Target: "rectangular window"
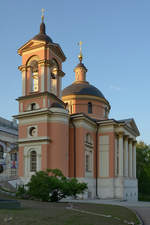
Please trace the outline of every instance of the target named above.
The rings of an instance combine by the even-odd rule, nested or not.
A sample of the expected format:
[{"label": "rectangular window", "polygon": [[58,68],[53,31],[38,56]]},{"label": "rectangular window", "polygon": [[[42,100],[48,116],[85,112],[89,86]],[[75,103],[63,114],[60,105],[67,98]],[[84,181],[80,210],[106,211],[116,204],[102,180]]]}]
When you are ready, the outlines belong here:
[{"label": "rectangular window", "polygon": [[32,151],[30,157],[31,157],[30,160],[30,170],[31,172],[35,172],[36,170],[36,160],[37,156],[36,158],[36,152],[34,151]]},{"label": "rectangular window", "polygon": [[89,164],[90,158],[89,160],[89,155],[86,155],[86,170],[88,173],[89,169]]},{"label": "rectangular window", "polygon": [[92,153],[90,152],[87,154],[86,155],[85,162],[86,160],[85,164],[85,168],[86,172],[91,172],[92,170]]}]

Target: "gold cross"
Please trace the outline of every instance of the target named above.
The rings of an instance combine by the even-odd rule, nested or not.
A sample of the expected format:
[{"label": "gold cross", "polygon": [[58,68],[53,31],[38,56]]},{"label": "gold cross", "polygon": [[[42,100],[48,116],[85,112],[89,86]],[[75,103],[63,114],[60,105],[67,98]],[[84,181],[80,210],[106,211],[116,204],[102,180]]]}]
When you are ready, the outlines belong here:
[{"label": "gold cross", "polygon": [[80,48],[80,52],[82,52],[82,44],[83,44],[81,40],[78,44],[79,44]]},{"label": "gold cross", "polygon": [[42,17],[41,15],[42,21],[43,23],[44,19],[44,13],[45,11],[43,7],[41,11],[42,13]]},{"label": "gold cross", "polygon": [[80,53],[78,57],[81,64],[83,58],[82,51],[82,42],[81,40],[78,44],[80,47]]}]

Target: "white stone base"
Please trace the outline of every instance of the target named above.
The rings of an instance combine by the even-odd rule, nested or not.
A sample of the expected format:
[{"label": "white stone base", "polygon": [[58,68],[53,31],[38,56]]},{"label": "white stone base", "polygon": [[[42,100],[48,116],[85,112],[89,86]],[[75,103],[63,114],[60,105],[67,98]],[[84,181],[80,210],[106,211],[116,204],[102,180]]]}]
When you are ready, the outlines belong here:
[{"label": "white stone base", "polygon": [[[98,198],[103,199],[115,199],[129,201],[137,201],[138,199],[138,190],[137,179],[131,179],[123,177],[113,178],[98,178],[97,183],[98,192],[98,196],[96,196],[96,179],[92,178],[88,177],[90,178],[78,178],[79,183],[80,182],[84,182],[88,184],[88,189],[84,194],[79,196],[79,198],[84,199],[94,199],[98,197]],[[31,173],[30,176],[26,177],[20,177],[20,183],[22,184],[26,184],[29,182],[31,178]]]},{"label": "white stone base", "polygon": [[[120,177],[116,178],[98,178],[97,182],[98,184],[98,197],[101,199],[116,199],[128,201],[137,201],[138,199],[138,190],[137,179],[131,179],[123,177]],[[96,179],[92,178],[79,178],[77,179],[81,182],[84,182],[88,184],[88,189],[83,196],[79,196],[85,199],[91,199],[96,198]]]},{"label": "white stone base", "polygon": [[92,178],[77,178],[79,182],[84,182],[88,184],[88,190],[86,190],[84,194],[81,196],[80,197],[84,199],[92,199],[96,198],[96,180]]}]

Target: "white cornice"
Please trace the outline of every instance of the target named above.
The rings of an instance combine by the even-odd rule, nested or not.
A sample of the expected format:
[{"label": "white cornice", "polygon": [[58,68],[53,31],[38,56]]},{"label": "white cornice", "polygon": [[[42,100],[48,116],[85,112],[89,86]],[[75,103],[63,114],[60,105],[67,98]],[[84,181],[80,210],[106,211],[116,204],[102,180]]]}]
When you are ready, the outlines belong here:
[{"label": "white cornice", "polygon": [[21,143],[26,143],[37,142],[46,141],[50,142],[52,140],[47,136],[43,136],[45,137],[38,137],[26,138],[22,138],[18,140],[19,145]]}]

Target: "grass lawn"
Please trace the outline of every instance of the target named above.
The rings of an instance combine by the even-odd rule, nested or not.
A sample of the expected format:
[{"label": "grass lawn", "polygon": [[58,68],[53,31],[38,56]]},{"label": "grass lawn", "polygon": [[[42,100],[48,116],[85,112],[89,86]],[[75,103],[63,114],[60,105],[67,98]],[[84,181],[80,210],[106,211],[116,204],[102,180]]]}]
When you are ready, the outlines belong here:
[{"label": "grass lawn", "polygon": [[111,225],[123,225],[128,223],[126,222],[133,222],[137,225],[138,221],[134,213],[128,209],[120,206],[104,205],[95,204],[79,203],[73,203],[73,207],[74,208],[70,209],[70,203],[51,203],[35,201],[27,200],[18,200],[21,201],[22,207],[21,209],[10,209],[8,210],[4,209],[0,209],[0,225],[4,225],[8,224],[13,225]]}]

